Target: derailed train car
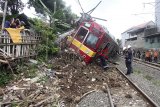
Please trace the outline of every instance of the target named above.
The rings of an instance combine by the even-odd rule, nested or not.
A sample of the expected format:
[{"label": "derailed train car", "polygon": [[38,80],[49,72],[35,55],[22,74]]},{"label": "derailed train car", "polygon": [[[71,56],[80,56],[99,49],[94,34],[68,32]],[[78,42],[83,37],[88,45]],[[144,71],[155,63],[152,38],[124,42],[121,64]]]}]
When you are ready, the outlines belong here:
[{"label": "derailed train car", "polygon": [[71,48],[83,58],[84,62],[88,63],[87,64],[93,61],[94,58],[100,55],[107,59],[110,59],[116,57],[117,53],[119,49],[117,42],[116,42],[114,37],[110,34],[106,28],[97,23],[91,19],[88,22],[87,20],[85,21],[83,20],[79,25],[77,29],[72,35],[68,36],[69,47]]}]

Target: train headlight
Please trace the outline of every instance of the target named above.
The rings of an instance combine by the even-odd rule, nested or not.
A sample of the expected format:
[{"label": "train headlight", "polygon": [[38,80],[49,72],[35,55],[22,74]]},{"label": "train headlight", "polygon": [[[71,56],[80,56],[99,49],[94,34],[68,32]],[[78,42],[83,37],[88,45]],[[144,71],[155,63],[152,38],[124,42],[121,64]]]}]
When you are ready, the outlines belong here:
[{"label": "train headlight", "polygon": [[89,54],[89,50],[86,50],[85,53],[88,54]]}]

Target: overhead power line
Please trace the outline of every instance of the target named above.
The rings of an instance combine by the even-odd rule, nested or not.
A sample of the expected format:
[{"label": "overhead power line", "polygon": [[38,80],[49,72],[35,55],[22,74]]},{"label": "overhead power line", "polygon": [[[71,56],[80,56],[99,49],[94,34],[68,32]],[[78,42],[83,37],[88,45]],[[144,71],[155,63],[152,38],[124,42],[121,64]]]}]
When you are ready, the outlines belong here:
[{"label": "overhead power line", "polygon": [[142,3],[144,4],[144,8],[146,4],[148,4],[154,6],[154,7],[160,3],[160,1],[158,2],[152,2]]}]

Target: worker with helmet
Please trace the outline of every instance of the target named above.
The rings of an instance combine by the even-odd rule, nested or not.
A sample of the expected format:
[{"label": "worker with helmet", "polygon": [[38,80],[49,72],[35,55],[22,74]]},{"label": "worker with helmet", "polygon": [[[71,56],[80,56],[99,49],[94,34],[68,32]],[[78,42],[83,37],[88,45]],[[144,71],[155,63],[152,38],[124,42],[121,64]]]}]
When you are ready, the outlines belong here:
[{"label": "worker with helmet", "polygon": [[127,50],[125,57],[125,63],[127,68],[127,72],[126,75],[128,75],[133,72],[132,69],[132,63],[133,57],[131,47],[131,45],[128,45]]},{"label": "worker with helmet", "polygon": [[157,63],[158,55],[158,51],[156,49],[154,52],[154,62]]},{"label": "worker with helmet", "polygon": [[123,47],[123,55],[127,54],[126,53],[127,48],[125,47]]},{"label": "worker with helmet", "polygon": [[148,49],[145,54],[145,58],[147,62],[148,60],[150,63],[150,51]]}]

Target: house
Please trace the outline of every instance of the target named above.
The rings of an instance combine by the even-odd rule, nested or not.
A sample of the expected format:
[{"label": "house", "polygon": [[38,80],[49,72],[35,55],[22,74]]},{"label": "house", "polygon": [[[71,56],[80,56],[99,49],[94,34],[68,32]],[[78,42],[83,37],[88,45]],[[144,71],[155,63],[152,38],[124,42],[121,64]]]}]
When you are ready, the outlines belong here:
[{"label": "house", "polygon": [[160,0],[155,0],[156,5],[155,6],[155,23],[152,21],[150,21],[146,23],[144,23],[140,25],[134,26],[130,28],[121,34],[122,38],[122,46],[124,47],[128,45],[129,43],[133,48],[137,48],[152,49],[159,49],[160,51],[160,11],[159,13],[160,7]]},{"label": "house", "polygon": [[155,6],[155,24],[156,22],[155,27],[149,28],[145,30],[145,38],[144,36],[145,42],[145,48],[148,49],[159,49],[160,51],[160,11],[159,13],[160,7],[160,0],[155,0],[156,5]]},{"label": "house", "polygon": [[[155,23],[152,21],[150,21],[136,26],[134,26],[130,28],[121,34],[122,38],[122,46],[125,47],[129,45],[130,45],[134,48],[137,49],[142,48],[146,48],[145,43],[146,42],[145,38],[146,30],[148,31],[147,29],[155,28]],[[147,31],[148,35],[150,32],[148,33]]]}]

